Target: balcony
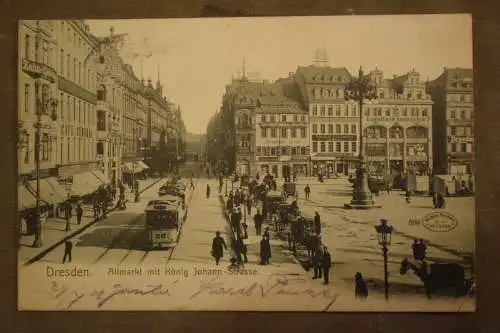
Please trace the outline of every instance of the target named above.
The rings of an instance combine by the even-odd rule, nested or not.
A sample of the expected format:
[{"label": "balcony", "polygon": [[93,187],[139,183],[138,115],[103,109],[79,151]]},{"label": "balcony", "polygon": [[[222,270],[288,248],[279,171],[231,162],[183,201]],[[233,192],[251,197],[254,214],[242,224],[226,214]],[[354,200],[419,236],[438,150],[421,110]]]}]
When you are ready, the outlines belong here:
[{"label": "balcony", "polygon": [[22,70],[26,73],[32,77],[36,79],[41,78],[46,80],[52,83],[55,83],[57,79],[57,74],[56,70],[51,67],[47,65],[26,59],[22,59]]}]

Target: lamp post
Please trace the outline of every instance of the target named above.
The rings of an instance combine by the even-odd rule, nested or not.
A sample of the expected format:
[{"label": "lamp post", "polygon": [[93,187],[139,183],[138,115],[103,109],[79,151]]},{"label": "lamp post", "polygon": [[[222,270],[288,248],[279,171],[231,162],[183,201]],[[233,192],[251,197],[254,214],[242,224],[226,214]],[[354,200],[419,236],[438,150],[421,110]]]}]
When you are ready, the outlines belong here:
[{"label": "lamp post", "polygon": [[58,102],[55,98],[50,98],[46,100],[40,99],[40,91],[41,85],[40,76],[35,79],[35,92],[36,108],[37,120],[35,125],[36,129],[35,140],[35,160],[36,182],[36,225],[35,238],[32,246],[36,248],[43,246],[42,235],[42,228],[40,198],[40,158],[41,142],[42,115],[48,113],[48,108],[50,107],[52,111],[50,115],[54,122],[57,118],[57,108]]},{"label": "lamp post", "polygon": [[388,247],[391,243],[391,238],[393,227],[388,225],[386,219],[381,219],[380,224],[375,227],[377,234],[378,243],[382,246],[383,251],[384,265],[384,281],[385,299],[388,300],[389,296],[388,270],[387,264],[388,258]]},{"label": "lamp post", "polygon": [[356,171],[356,177],[351,203],[344,204],[348,208],[362,208],[360,209],[374,208],[375,204],[368,183],[368,175],[364,161],[363,150],[364,146],[363,133],[363,106],[365,99],[371,100],[377,97],[376,87],[369,78],[365,76],[361,67],[360,66],[358,77],[352,80],[347,86],[345,92],[345,99],[356,101],[359,109],[359,136],[360,140],[358,157],[359,161],[358,167]]},{"label": "lamp post", "polygon": [[71,196],[71,192],[72,184],[67,181],[66,180],[65,187],[65,188],[67,192],[67,199],[66,212],[65,219],[66,217],[65,231],[69,231],[71,230],[70,219],[70,209],[71,201],[70,203]]}]

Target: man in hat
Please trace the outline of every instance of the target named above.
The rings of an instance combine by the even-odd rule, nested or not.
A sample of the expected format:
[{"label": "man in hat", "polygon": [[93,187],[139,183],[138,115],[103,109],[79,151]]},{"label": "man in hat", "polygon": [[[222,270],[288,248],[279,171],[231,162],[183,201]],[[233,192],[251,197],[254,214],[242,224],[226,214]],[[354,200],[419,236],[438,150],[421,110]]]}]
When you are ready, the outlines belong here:
[{"label": "man in hat", "polygon": [[322,234],[321,233],[321,218],[318,211],[316,209],[313,223],[314,227],[314,232],[318,235]]},{"label": "man in hat", "polygon": [[212,255],[215,259],[216,263],[216,265],[219,265],[220,260],[223,256],[223,254],[224,250],[228,250],[224,239],[220,235],[220,231],[217,231],[212,243],[212,252],[211,250]]}]

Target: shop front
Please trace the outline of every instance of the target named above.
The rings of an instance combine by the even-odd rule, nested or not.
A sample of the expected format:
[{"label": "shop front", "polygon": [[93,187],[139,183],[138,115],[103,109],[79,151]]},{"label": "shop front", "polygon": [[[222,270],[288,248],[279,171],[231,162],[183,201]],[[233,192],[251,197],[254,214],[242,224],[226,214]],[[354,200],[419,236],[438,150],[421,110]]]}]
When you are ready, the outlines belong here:
[{"label": "shop front", "polygon": [[311,176],[315,177],[318,176],[332,177],[332,176],[336,175],[337,170],[336,169],[336,156],[327,156],[317,155],[311,157],[311,165],[312,167],[311,172]]},{"label": "shop front", "polygon": [[249,160],[245,159],[241,159],[236,162],[236,173],[240,176],[250,176],[251,174],[250,164]]}]

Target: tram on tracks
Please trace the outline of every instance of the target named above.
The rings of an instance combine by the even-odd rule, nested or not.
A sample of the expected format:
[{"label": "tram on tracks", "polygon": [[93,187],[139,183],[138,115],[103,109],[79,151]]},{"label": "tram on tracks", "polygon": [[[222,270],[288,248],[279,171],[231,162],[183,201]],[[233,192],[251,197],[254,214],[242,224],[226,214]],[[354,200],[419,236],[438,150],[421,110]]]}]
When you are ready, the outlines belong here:
[{"label": "tram on tracks", "polygon": [[153,200],[149,202],[145,210],[146,214],[146,225],[148,233],[149,248],[171,248],[177,245],[181,220],[181,210],[179,197],[173,196],[166,196],[159,200]]}]

